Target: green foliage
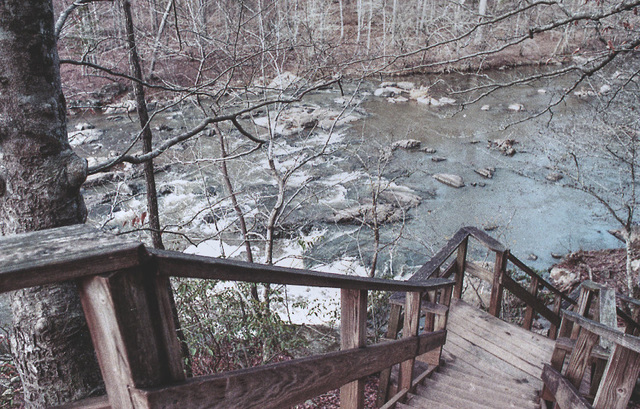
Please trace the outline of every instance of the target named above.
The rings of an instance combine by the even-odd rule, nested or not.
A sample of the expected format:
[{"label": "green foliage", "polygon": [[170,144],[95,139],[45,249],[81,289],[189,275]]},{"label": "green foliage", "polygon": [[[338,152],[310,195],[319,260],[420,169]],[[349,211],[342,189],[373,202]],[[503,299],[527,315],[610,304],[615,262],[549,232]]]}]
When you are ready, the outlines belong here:
[{"label": "green foliage", "polygon": [[285,360],[290,358],[288,351],[298,347],[304,342],[297,335],[295,326],[287,324],[272,309],[285,301],[279,288],[271,288],[269,304],[250,298],[250,284],[204,280],[182,279],[174,283],[179,317],[192,360],[192,368],[195,375],[245,368],[267,363]]}]

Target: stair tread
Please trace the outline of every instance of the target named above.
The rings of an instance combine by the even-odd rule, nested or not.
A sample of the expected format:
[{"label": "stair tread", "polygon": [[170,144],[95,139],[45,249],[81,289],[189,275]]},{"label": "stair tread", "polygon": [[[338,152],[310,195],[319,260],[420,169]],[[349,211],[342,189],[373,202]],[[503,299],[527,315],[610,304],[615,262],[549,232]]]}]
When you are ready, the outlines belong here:
[{"label": "stair tread", "polygon": [[520,409],[539,408],[539,405],[534,402],[514,399],[510,400],[502,400],[503,396],[498,396],[490,391],[483,390],[473,391],[463,391],[456,388],[438,387],[430,384],[429,387],[419,386],[416,390],[417,397],[423,397],[438,401],[455,406],[465,407],[479,409],[509,409],[516,408]]},{"label": "stair tread", "polygon": [[[498,400],[502,402],[511,402],[522,405],[524,407],[534,407],[535,404],[534,400],[536,397],[534,393],[524,394],[520,391],[505,389],[498,379],[493,386],[480,385],[469,382],[460,381],[450,377],[438,377],[440,378],[429,379],[424,383],[424,387],[429,388],[435,388],[450,393],[454,393],[459,396],[468,396],[470,399],[477,395],[481,397],[490,396],[492,401]],[[487,404],[491,403],[489,400]]]},{"label": "stair tread", "polygon": [[434,373],[431,379],[437,379],[446,377],[451,378],[451,382],[471,384],[486,387],[491,387],[499,384],[502,390],[512,391],[527,396],[536,396],[536,389],[528,384],[519,383],[511,379],[498,377],[478,376],[469,373],[461,369],[448,367],[444,367],[438,372]]}]

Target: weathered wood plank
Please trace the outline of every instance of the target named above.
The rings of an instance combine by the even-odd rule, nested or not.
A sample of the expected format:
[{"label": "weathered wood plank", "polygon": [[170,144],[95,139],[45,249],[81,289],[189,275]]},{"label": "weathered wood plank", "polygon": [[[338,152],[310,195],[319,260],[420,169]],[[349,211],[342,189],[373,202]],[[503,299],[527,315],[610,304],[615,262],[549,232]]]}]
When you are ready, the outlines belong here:
[{"label": "weathered wood plank", "polygon": [[591,360],[591,356],[594,346],[598,343],[599,336],[583,328],[580,333],[577,339],[569,360],[569,364],[566,371],[565,376],[576,388],[579,388],[584,377],[585,371]]},{"label": "weathered wood plank", "polygon": [[[420,307],[421,303],[421,294],[416,292],[407,293],[406,299],[403,332],[403,338],[408,338],[416,336],[419,330],[420,319],[421,311]],[[400,365],[398,384],[399,389],[411,389],[411,382],[413,378],[414,357],[410,357],[412,358],[402,362]]]},{"label": "weathered wood plank", "polygon": [[519,259],[510,253],[508,259],[517,267],[531,277],[537,277],[540,285],[544,286],[548,290],[554,294],[561,297],[563,301],[570,303],[571,305],[575,305],[576,301],[567,296],[556,288],[556,287],[546,280],[538,275]]},{"label": "weathered wood plank", "polygon": [[[529,330],[531,329],[532,323],[535,315],[534,310],[532,306],[527,304],[526,310],[523,323],[523,328]],[[529,291],[532,296],[537,299],[538,294],[539,278],[536,274],[535,276],[531,276],[531,280],[529,288]]]},{"label": "weathered wood plank", "polygon": [[501,311],[503,294],[503,282],[505,277],[509,278],[506,272],[506,268],[508,259],[508,250],[501,252],[496,252],[496,258],[490,300],[489,313],[495,317],[499,317]]},{"label": "weathered wood plank", "polygon": [[[387,339],[392,340],[396,340],[400,327],[402,308],[400,305],[392,304],[389,315],[389,321],[386,336]],[[377,406],[382,406],[387,400],[389,394],[391,375],[391,367],[389,367],[381,370],[379,381],[379,385],[377,401]]]},{"label": "weathered wood plank", "polygon": [[455,278],[456,280],[454,298],[461,298],[462,294],[464,277],[466,262],[468,246],[468,236],[462,242],[458,248],[455,264],[455,268],[456,274]]},{"label": "weathered wood plank", "polygon": [[578,390],[565,378],[556,370],[549,365],[545,365],[543,370],[542,377],[543,382],[555,399],[561,409],[594,409],[586,400],[586,399],[579,395]]},{"label": "weathered wood plank", "polygon": [[50,284],[139,265],[145,253],[142,244],[117,237],[85,225],[75,225],[0,238],[0,293],[17,289]]},{"label": "weathered wood plank", "polygon": [[547,319],[552,324],[558,326],[561,320],[559,316],[554,313],[540,300],[536,298],[509,276],[505,274],[502,278],[502,283],[503,287],[530,306],[538,313]]},{"label": "weathered wood plank", "polygon": [[439,346],[445,342],[446,331],[437,332],[356,349],[336,352],[216,375],[192,378],[182,383],[164,388],[136,389],[132,392],[136,400],[152,407],[161,407],[165,409],[194,409],[198,408],[217,409],[260,407],[264,409],[288,407],[357,379],[361,378]]},{"label": "weathered wood plank", "polygon": [[[471,261],[467,261],[465,265],[465,271],[469,274],[480,279],[489,283],[493,282],[494,273],[483,267],[482,267],[477,263]],[[459,296],[455,298],[460,298]]]},{"label": "weathered wood plank", "polygon": [[634,351],[640,353],[640,338],[638,337],[623,333],[591,320],[573,312],[564,310],[563,314],[564,318],[574,322],[586,329],[617,344]]},{"label": "weathered wood plank", "polygon": [[624,409],[626,408],[640,373],[640,354],[625,348],[618,345],[614,345],[611,357],[604,371],[604,374],[594,401],[593,405],[595,409]]},{"label": "weathered wood plank", "polygon": [[466,240],[469,234],[463,229],[459,229],[455,234],[440,250],[409,279],[411,281],[422,281],[432,277],[436,271],[437,272],[440,267],[453,253],[464,240]]},{"label": "weathered wood plank", "polygon": [[[367,293],[367,290],[357,290],[341,289],[341,349],[346,350],[354,348],[358,348],[366,346]],[[342,386],[340,390],[340,407],[343,409],[364,409],[364,387],[365,381],[361,378]]]},{"label": "weathered wood plank", "polygon": [[322,273],[314,271],[263,265],[234,260],[213,258],[163,250],[151,249],[147,250],[156,258],[159,273],[163,275],[194,278],[295,285],[364,290],[399,291],[422,291],[438,289],[454,284],[453,280],[437,278],[426,281],[403,281],[353,276],[347,276],[342,274]]},{"label": "weathered wood plank", "polygon": [[120,271],[104,276],[87,277],[82,280],[79,287],[81,300],[102,373],[111,406],[120,409],[134,408],[141,409],[147,406],[134,406],[130,394],[131,388],[158,386],[174,381],[169,362],[180,357],[171,359],[166,356],[167,351],[162,338],[163,331],[160,327],[159,320],[162,315],[158,309],[154,285],[155,273],[147,267]]},{"label": "weathered wood plank", "polygon": [[[570,354],[573,350],[577,341],[569,338],[564,337],[560,337],[556,339],[556,348],[560,349]],[[610,355],[605,349],[597,345],[593,349],[591,354],[592,360],[608,360]]]}]

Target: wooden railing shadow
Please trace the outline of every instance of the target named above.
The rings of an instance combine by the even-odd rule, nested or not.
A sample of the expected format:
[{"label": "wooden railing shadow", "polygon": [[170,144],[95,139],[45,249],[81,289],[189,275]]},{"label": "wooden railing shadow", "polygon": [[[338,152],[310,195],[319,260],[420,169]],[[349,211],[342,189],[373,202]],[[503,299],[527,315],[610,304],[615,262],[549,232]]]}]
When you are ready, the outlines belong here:
[{"label": "wooden railing shadow", "polygon": [[[269,266],[147,249],[141,244],[114,237],[81,225],[8,237],[0,239],[0,292],[72,280],[76,281],[107,391],[107,397],[90,399],[62,406],[66,408],[111,408],[115,409],[166,408],[283,408],[302,402],[329,390],[341,387],[341,408],[363,409],[363,378],[399,363],[402,368],[402,385],[410,383],[415,359],[441,347],[446,341],[446,329],[440,325],[437,330],[419,333],[421,301],[427,292],[451,294],[454,281],[446,278],[434,278],[408,282],[348,276]],[[209,376],[187,378],[177,336],[169,283],[170,277],[178,277],[341,288],[341,351]],[[406,300],[405,329],[403,339],[366,346],[367,295],[370,290],[402,291]]]}]

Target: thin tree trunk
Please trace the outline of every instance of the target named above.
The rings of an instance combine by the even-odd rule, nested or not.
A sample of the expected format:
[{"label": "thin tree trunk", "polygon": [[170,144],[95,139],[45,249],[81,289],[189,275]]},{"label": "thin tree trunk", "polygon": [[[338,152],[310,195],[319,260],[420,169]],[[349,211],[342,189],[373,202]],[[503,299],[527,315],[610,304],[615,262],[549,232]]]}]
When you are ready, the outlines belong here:
[{"label": "thin tree trunk", "polygon": [[[54,16],[52,2],[39,0],[5,0],[0,3],[0,151],[3,155],[0,176],[0,235],[6,235],[81,223],[86,219],[86,211],[80,188],[86,177],[87,167],[85,160],[75,155],[68,143],[66,124],[66,108],[60,82],[59,65],[54,29]],[[75,285],[68,283],[64,285],[32,288],[15,292],[12,296],[14,325],[11,343],[15,362],[22,380],[26,408],[39,408],[57,405],[99,393],[103,390],[101,378]]]},{"label": "thin tree trunk", "polygon": [[[221,168],[223,179],[234,209],[238,218],[240,227],[244,242],[248,262],[253,263],[254,261],[245,218],[242,210],[237,200],[236,194],[234,190],[228,170],[226,157],[228,156],[226,150],[224,136],[216,123],[216,132],[218,133],[222,159]],[[251,283],[251,296],[255,301],[259,301],[258,289],[256,283]]]},{"label": "thin tree trunk", "polygon": [[155,40],[153,49],[151,62],[149,68],[149,74],[150,76],[154,74],[155,68],[157,61],[158,50],[161,41],[162,35],[166,26],[170,12],[175,0],[169,0],[163,15]]},{"label": "thin tree trunk", "polygon": [[[164,249],[159,219],[159,214],[153,162],[154,161],[150,160],[144,163],[144,171],[146,186],[147,208],[149,216],[149,224],[151,231],[151,235],[154,248]],[[131,12],[131,5],[129,0],[123,0],[121,4],[123,9],[126,23],[125,26],[127,37],[127,43],[131,68],[133,77],[142,80],[143,78],[140,61],[136,45],[134,30],[133,19]],[[153,136],[150,128],[148,111],[146,103],[144,87],[140,82],[133,82],[134,91],[136,99],[139,121],[142,129],[143,153],[148,153],[152,151],[152,142]]]}]

